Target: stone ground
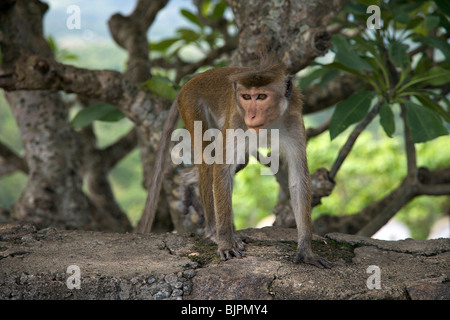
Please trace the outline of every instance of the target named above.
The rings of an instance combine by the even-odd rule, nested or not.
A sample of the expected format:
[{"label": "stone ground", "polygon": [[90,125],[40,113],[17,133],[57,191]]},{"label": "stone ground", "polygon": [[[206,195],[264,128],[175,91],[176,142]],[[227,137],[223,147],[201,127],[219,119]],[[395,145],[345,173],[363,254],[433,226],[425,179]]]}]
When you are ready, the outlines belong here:
[{"label": "stone ground", "polygon": [[221,262],[216,253],[216,246],[198,235],[156,234],[124,234],[83,231],[65,231],[52,228],[38,230],[30,224],[0,224],[0,300],[17,299],[57,299],[93,300],[101,299],[142,300],[146,299],[207,300],[213,299],[254,300],[276,299],[281,300],[305,299],[334,300],[386,299],[417,300],[450,300],[450,239],[386,241],[335,233],[313,242],[313,250],[335,264],[332,269],[319,269],[313,266],[293,263],[296,245],[296,230],[274,227],[241,230],[238,235],[248,238],[245,258]]}]

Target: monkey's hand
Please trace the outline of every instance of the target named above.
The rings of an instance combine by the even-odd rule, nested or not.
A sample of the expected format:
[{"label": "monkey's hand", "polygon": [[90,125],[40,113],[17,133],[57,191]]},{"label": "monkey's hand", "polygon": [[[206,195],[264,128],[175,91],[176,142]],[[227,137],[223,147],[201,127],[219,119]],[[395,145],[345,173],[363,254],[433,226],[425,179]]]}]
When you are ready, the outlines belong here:
[{"label": "monkey's hand", "polygon": [[315,254],[311,251],[310,252],[306,252],[303,250],[298,250],[297,253],[295,260],[295,263],[299,263],[302,262],[308,264],[310,264],[322,269],[325,268],[329,269],[333,266],[330,262],[323,258]]},{"label": "monkey's hand", "polygon": [[223,261],[231,259],[234,257],[239,258],[245,257],[245,253],[241,252],[245,250],[245,245],[243,241],[239,238],[235,237],[234,236],[232,242],[231,240],[231,245],[219,245],[218,251],[221,259]]}]

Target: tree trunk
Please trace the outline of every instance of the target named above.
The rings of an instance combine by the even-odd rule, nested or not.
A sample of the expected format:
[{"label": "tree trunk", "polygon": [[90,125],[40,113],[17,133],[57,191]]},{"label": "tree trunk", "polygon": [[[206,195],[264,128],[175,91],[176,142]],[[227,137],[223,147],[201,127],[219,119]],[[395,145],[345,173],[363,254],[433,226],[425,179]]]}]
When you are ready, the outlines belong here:
[{"label": "tree trunk", "polygon": [[324,55],[331,46],[330,35],[326,28],[349,0],[330,1],[324,0],[311,0],[297,1],[293,0],[275,1],[266,1],[252,0],[246,1],[226,0],[234,14],[239,33],[239,42],[237,52],[237,61],[241,64],[247,64],[255,59],[261,49],[273,52],[286,63],[291,73],[295,73],[307,66],[318,56]]},{"label": "tree trunk", "polygon": [[22,137],[22,141],[29,170],[29,174],[27,184],[11,213],[12,218],[22,220],[31,221],[41,226],[51,226],[72,229],[96,229],[96,224],[92,221],[89,201],[82,191],[82,179],[80,173],[80,151],[68,122],[68,113],[57,92],[45,91],[17,91],[5,94],[15,117]]},{"label": "tree trunk", "polygon": [[[28,181],[24,191],[12,211],[12,218],[32,221],[43,227],[52,226],[60,228],[102,229],[112,231],[126,231],[131,229],[128,220],[118,207],[111,192],[106,171],[98,170],[98,162],[93,161],[94,152],[85,158],[86,152],[94,151],[88,140],[82,142],[80,135],[71,129],[68,114],[68,108],[57,91],[17,91],[5,93],[20,129],[28,170]],[[15,66],[25,54],[37,54],[53,59],[53,52],[43,36],[42,27],[42,18],[49,6],[38,1],[28,1],[19,0],[0,3],[0,41],[2,45],[2,60],[1,71],[2,75],[15,74]],[[89,189],[94,192],[92,201],[82,192],[83,181],[82,167],[86,177],[95,170],[97,182],[93,188],[92,180],[87,179]],[[20,69],[20,72],[41,72],[45,74],[48,70],[48,65],[39,61],[32,70]],[[98,201],[98,194],[101,194],[103,202]]]}]

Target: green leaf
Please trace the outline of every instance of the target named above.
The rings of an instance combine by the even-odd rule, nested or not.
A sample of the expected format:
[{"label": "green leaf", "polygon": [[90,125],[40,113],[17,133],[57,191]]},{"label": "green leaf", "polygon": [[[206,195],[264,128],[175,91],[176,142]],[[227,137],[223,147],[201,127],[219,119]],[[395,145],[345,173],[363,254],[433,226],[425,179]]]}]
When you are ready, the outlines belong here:
[{"label": "green leaf", "polygon": [[214,9],[210,17],[213,21],[216,21],[220,19],[223,15],[227,7],[227,3],[224,1],[220,1],[214,8]]},{"label": "green leaf", "polygon": [[426,72],[429,70],[432,64],[432,62],[430,58],[428,58],[426,54],[421,54],[421,56],[414,69],[414,73],[418,74],[422,74]]},{"label": "green leaf", "polygon": [[[346,13],[351,13],[355,15],[356,16],[361,16],[366,15],[367,17],[366,9],[367,11],[367,5],[365,4],[356,3],[352,1],[349,1],[346,5],[343,10]],[[361,1],[356,1],[359,2]]]},{"label": "green leaf", "polygon": [[438,86],[443,85],[447,83],[450,83],[450,71],[438,66],[435,66],[430,69],[426,72],[425,73],[426,76],[432,76],[432,77],[428,82],[432,85]]},{"label": "green leaf", "polygon": [[397,92],[397,94],[401,93],[402,92],[409,87],[410,87],[418,83],[424,82],[428,82],[434,79],[440,79],[443,77],[447,76],[448,72],[445,71],[441,73],[437,73],[422,75],[419,74],[414,76],[411,80],[400,88]]},{"label": "green leaf", "polygon": [[407,53],[409,46],[400,42],[396,41],[394,41],[390,43],[388,54],[389,53],[390,60],[394,63],[395,66],[402,68],[407,68],[409,65],[410,61],[409,57]]},{"label": "green leaf", "polygon": [[326,68],[332,69],[336,69],[347,72],[353,74],[362,78],[365,78],[365,75],[364,75],[360,72],[351,68],[349,68],[341,63],[337,62],[333,62],[331,63],[326,65],[322,65]]},{"label": "green leaf", "polygon": [[366,91],[355,94],[346,100],[337,104],[337,105],[330,122],[330,129],[329,127],[331,141],[352,124],[361,121],[367,113],[370,107],[372,99],[375,97],[375,92],[371,91]]},{"label": "green leaf", "polygon": [[392,137],[395,132],[395,123],[394,116],[393,112],[391,108],[387,103],[383,103],[381,107],[379,112],[380,116],[380,123],[384,130],[387,135],[388,136],[392,138]]},{"label": "green leaf", "polygon": [[426,93],[422,92],[412,92],[412,96],[413,95],[419,100],[422,105],[427,107],[444,118],[445,121],[450,122],[450,114],[440,105],[431,99]]},{"label": "green leaf", "polygon": [[327,84],[328,82],[332,80],[337,76],[339,75],[339,71],[334,69],[330,70],[326,70],[328,71],[323,75],[321,80],[320,83],[320,88],[324,88]]},{"label": "green leaf", "polygon": [[423,22],[424,18],[419,16],[420,17],[417,17],[410,19],[408,23],[405,27],[405,29],[410,30],[415,28],[420,24]]},{"label": "green leaf", "polygon": [[82,128],[90,124],[95,120],[111,122],[119,121],[121,119],[125,117],[125,116],[122,112],[112,105],[105,103],[98,103],[87,107],[79,111],[76,115],[71,122],[72,127],[77,130]]},{"label": "green leaf", "polygon": [[115,108],[110,111],[111,112],[105,113],[100,119],[99,117],[98,121],[109,122],[115,122],[120,120],[124,118],[125,116],[119,109]]},{"label": "green leaf", "polygon": [[140,86],[141,87],[159,96],[161,96],[167,98],[172,101],[176,98],[178,92],[174,89],[173,84],[169,79],[163,77],[157,76],[153,76],[153,77]]},{"label": "green leaf", "polygon": [[427,15],[425,18],[425,22],[426,30],[429,31],[433,30],[435,28],[439,25],[440,21],[440,17],[436,15]]},{"label": "green leaf", "polygon": [[449,133],[443,124],[441,119],[436,113],[425,107],[416,104],[410,101],[405,101],[406,108],[407,112],[407,123],[411,131],[411,135],[414,142],[417,143],[425,142],[433,139],[439,136],[446,135]]},{"label": "green leaf", "polygon": [[366,5],[364,6],[376,5],[380,5],[380,1],[382,0],[357,0],[357,2]]},{"label": "green leaf", "polygon": [[440,50],[444,55],[448,62],[450,59],[450,46],[447,42],[437,38],[429,37],[428,39],[428,43],[431,43],[431,45]]},{"label": "green leaf", "polygon": [[60,59],[64,61],[74,60],[78,60],[79,59],[78,55],[69,53],[65,50],[62,50],[60,55]]},{"label": "green leaf", "polygon": [[333,35],[332,40],[336,53],[335,60],[339,62],[349,68],[355,70],[367,70],[371,71],[372,69],[371,65],[361,57],[352,49],[350,44],[344,36],[340,35]]},{"label": "green leaf", "polygon": [[410,18],[407,12],[402,12],[397,15],[394,15],[394,20],[398,22],[406,25],[410,21],[409,17]]},{"label": "green leaf", "polygon": [[185,9],[181,9],[180,13],[187,19],[191,22],[195,24],[201,28],[202,30],[204,27],[204,26],[200,21],[198,17],[193,13]]},{"label": "green leaf", "polygon": [[150,44],[150,50],[155,51],[160,51],[162,52],[166,51],[169,47],[181,39],[175,38],[177,39],[166,39],[159,42],[153,43]]},{"label": "green leaf", "polygon": [[206,1],[202,1],[202,5],[201,12],[202,16],[205,16],[206,17],[208,12],[210,11],[211,3],[211,1],[209,0],[204,0]]},{"label": "green leaf", "polygon": [[331,71],[325,68],[318,68],[316,69],[315,69],[304,76],[301,77],[299,82],[299,86],[301,89],[305,89],[314,82],[314,80],[321,78],[326,72]]},{"label": "green leaf", "polygon": [[200,34],[193,30],[189,29],[182,28],[177,30],[177,34],[178,32],[184,41],[185,40],[187,42],[193,42],[199,39],[200,38]]},{"label": "green leaf", "polygon": [[433,1],[435,2],[438,8],[442,11],[448,16],[450,16],[450,2],[447,0],[437,0]]},{"label": "green leaf", "polygon": [[449,61],[450,59],[450,46],[447,42],[442,40],[438,38],[426,36],[419,36],[414,39],[423,43],[428,46],[434,47],[440,50],[444,55],[447,61]]},{"label": "green leaf", "polygon": [[53,53],[56,53],[57,51],[58,50],[54,40],[52,36],[48,36],[47,39],[47,41]]},{"label": "green leaf", "polygon": [[[402,4],[395,5],[392,11],[393,11],[394,17],[397,16],[407,13],[412,14],[417,9],[423,5],[423,1],[419,1],[415,0],[417,1],[406,1],[404,2],[406,3]],[[414,14],[412,15],[415,16]]]}]

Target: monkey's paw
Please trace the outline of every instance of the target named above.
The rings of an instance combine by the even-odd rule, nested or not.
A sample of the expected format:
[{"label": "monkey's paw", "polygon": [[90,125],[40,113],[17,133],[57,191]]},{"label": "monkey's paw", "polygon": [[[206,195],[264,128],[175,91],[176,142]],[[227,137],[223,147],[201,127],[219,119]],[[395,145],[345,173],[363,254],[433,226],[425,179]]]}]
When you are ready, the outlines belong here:
[{"label": "monkey's paw", "polygon": [[295,259],[295,263],[298,263],[302,262],[308,264],[310,264],[322,269],[325,268],[329,269],[334,265],[325,259],[313,253],[306,254],[302,251],[298,251]]},{"label": "monkey's paw", "polygon": [[245,257],[245,253],[241,252],[245,250],[245,245],[244,241],[239,238],[234,238],[232,242],[233,242],[233,245],[227,248],[221,248],[221,246],[220,245],[218,251],[222,261],[228,260],[233,258],[233,257],[237,258],[241,258]]}]

